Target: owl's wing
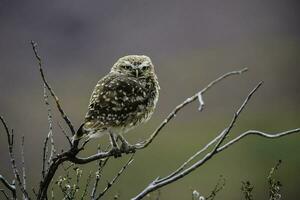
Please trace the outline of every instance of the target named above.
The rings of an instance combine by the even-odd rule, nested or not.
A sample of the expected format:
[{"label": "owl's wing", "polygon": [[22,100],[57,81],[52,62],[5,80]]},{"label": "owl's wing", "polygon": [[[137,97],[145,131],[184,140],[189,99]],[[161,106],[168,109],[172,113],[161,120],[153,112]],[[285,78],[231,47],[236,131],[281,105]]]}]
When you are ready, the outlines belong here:
[{"label": "owl's wing", "polygon": [[[86,122],[94,122],[101,126],[105,126],[116,125],[120,124],[126,120],[130,117],[131,113],[135,112],[143,106],[146,106],[148,97],[147,89],[135,79],[125,76],[120,76],[109,74],[98,82],[93,92],[90,100],[89,109],[86,115]],[[91,129],[94,125],[94,123],[90,123]]]}]

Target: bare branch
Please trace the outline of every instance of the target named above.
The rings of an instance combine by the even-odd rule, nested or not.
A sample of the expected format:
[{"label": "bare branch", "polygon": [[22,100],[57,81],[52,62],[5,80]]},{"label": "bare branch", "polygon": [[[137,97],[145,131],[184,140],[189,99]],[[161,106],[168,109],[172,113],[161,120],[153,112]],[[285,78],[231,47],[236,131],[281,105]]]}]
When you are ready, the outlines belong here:
[{"label": "bare branch", "polygon": [[91,181],[92,175],[92,173],[90,172],[88,177],[87,178],[86,184],[83,192],[81,196],[81,200],[85,200],[84,199],[87,194],[88,189]]},{"label": "bare branch", "polygon": [[32,48],[34,52],[36,58],[38,62],[40,74],[44,83],[49,91],[51,95],[56,103],[56,105],[62,117],[65,121],[66,123],[69,127],[71,131],[72,135],[75,135],[75,131],[74,127],[68,117],[63,110],[61,106],[58,98],[54,92],[51,87],[46,80],[46,78],[45,78],[42,66],[42,60],[38,53],[37,48],[37,43],[33,41],[31,41]]},{"label": "bare branch", "polygon": [[254,130],[250,130],[241,134],[237,137],[233,139],[219,148],[217,149],[217,153],[218,152],[222,151],[243,138],[249,135],[255,135],[263,137],[270,139],[276,139],[285,136],[287,136],[294,133],[300,133],[300,128],[295,128],[297,129],[288,130],[283,132],[273,133],[267,133],[260,131]]},{"label": "bare branch", "polygon": [[0,192],[4,195],[7,200],[9,200],[9,198],[5,191],[6,190],[0,189]]},{"label": "bare branch", "polygon": [[0,115],[0,119],[4,127],[5,131],[7,135],[8,145],[11,145],[12,141],[12,139],[13,135],[12,137],[9,131],[8,127],[3,117],[1,116]]},{"label": "bare branch", "polygon": [[[4,185],[5,187],[11,191],[13,198],[15,200],[17,196],[16,195],[16,187],[14,183],[14,181],[11,185],[0,173],[0,180]],[[6,194],[3,190],[3,194],[6,195]]]},{"label": "bare branch", "polygon": [[205,200],[213,200],[217,194],[219,192],[224,188],[226,183],[226,179],[222,176],[220,176],[218,181],[214,188],[211,192],[210,195],[205,198]]},{"label": "bare branch", "polygon": [[[25,138],[23,134],[22,138],[21,147],[21,151],[22,165],[23,181],[23,186],[26,191],[26,173],[25,162],[24,147]],[[23,198],[26,199],[26,197],[27,196],[23,195]]]},{"label": "bare branch", "polygon": [[221,76],[215,80],[210,83],[204,88],[203,89],[192,96],[188,98],[182,103],[175,107],[175,108],[159,126],[145,142],[136,145],[137,150],[138,149],[142,149],[147,147],[154,139],[159,133],[164,126],[172,119],[176,116],[177,112],[189,104],[198,99],[200,102],[200,106],[199,110],[201,111],[204,104],[203,98],[203,94],[216,84],[218,83],[229,76],[242,74],[242,73],[247,71],[249,69],[245,68],[244,69],[236,71],[229,72]]},{"label": "bare branch", "polygon": [[64,129],[58,121],[57,123],[62,132],[66,138],[70,146],[72,146],[72,143],[70,137],[69,137]]},{"label": "bare branch", "polygon": [[241,113],[244,109],[247,104],[253,95],[259,88],[263,83],[264,82],[261,82],[252,90],[244,101],[243,103],[238,110],[234,115],[232,120],[228,127],[225,129],[223,134],[219,141],[217,143],[212,152],[214,154],[222,143],[228,134],[229,134],[236,122],[236,121]]},{"label": "bare branch", "polygon": [[30,199],[28,194],[22,183],[20,175],[16,165],[13,150],[14,140],[14,136],[13,129],[10,133],[8,127],[3,117],[1,116],[0,115],[0,119],[5,129],[7,135],[8,143],[9,156],[10,156],[12,170],[19,187],[25,198],[26,199]]},{"label": "bare branch", "polygon": [[[261,83],[255,87],[249,94],[242,105],[241,106],[235,114],[231,122],[227,128],[213,140],[214,141],[218,141],[213,150],[208,153],[200,160],[188,168],[183,170],[179,173],[179,172],[174,174],[173,176],[167,176],[167,178],[158,178],[150,183],[143,191],[135,197],[131,199],[135,200],[141,199],[145,196],[151,192],[156,190],[177,180],[182,178],[190,173],[202,165],[207,161],[209,160],[215,155],[231,145],[240,139],[242,138],[238,137],[232,140],[235,142],[230,141],[230,142],[220,147],[221,144],[232,128],[241,112],[244,108],[256,90],[260,87]],[[300,129],[294,129],[296,130],[292,130],[284,132],[285,134],[281,133],[277,135],[277,137],[281,137],[281,136],[290,134],[291,133],[300,132]],[[254,132],[257,134],[263,136],[270,136],[265,134],[261,134],[261,132]],[[276,138],[276,136],[272,136],[271,138]],[[210,142],[209,144],[213,144],[215,142]],[[208,145],[204,148],[206,149],[209,147]],[[219,141],[216,138],[220,138]]]},{"label": "bare branch", "polygon": [[50,151],[50,155],[48,159],[48,166],[49,166],[51,161],[53,157],[56,153],[55,145],[54,142],[53,133],[52,116],[51,107],[48,100],[47,89],[45,83],[44,85],[44,101],[47,108],[48,121],[49,127],[49,131],[47,137],[48,138],[50,139],[51,148]]},{"label": "bare branch", "polygon": [[113,185],[123,173],[126,169],[132,162],[133,160],[134,154],[132,154],[130,158],[128,160],[116,175],[109,183],[108,181],[106,188],[100,193],[96,199],[97,200],[99,200]]},{"label": "bare branch", "polygon": [[42,178],[46,177],[45,176],[46,170],[46,166],[47,150],[47,145],[49,138],[48,136],[47,136],[44,141],[43,147],[43,151],[42,166]]},{"label": "bare branch", "polygon": [[[99,160],[98,165],[98,170],[96,172],[95,181],[93,186],[91,195],[91,199],[95,199],[95,196],[98,188],[98,184],[100,179],[102,175],[103,170],[106,165],[108,162],[110,157],[108,157],[103,160]],[[98,148],[98,152],[100,152],[100,145]]]},{"label": "bare branch", "polygon": [[186,161],[177,169],[169,175],[165,177],[160,179],[159,181],[164,181],[173,177],[181,171],[193,160],[198,156],[205,151],[213,144],[217,141],[219,141],[215,146],[212,152],[215,152],[226,137],[233,127],[237,119],[237,118],[245,107],[248,102],[254,93],[262,84],[262,82],[260,82],[249,94],[241,106],[238,110],[234,115],[232,120],[228,127],[223,130],[218,136],[211,141],[203,148],[197,152],[193,155]]}]

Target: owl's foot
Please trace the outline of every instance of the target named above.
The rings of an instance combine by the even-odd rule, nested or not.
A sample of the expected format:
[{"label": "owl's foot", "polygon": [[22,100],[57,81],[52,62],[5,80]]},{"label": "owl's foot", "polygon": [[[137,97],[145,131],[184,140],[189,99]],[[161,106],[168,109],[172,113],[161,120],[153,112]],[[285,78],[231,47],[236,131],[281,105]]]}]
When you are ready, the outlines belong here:
[{"label": "owl's foot", "polygon": [[130,144],[126,142],[127,143],[122,143],[121,148],[120,148],[122,152],[125,152],[127,154],[131,153],[135,153],[136,149],[137,148],[133,145],[130,145]]},{"label": "owl's foot", "polygon": [[121,157],[122,155],[122,151],[118,148],[112,147],[112,149],[110,151],[115,158]]},{"label": "owl's foot", "polygon": [[126,154],[133,153],[136,151],[136,147],[135,146],[128,143],[125,139],[126,138],[124,138],[120,135],[118,135],[118,137],[120,140],[122,144],[121,143],[121,148],[120,148],[122,152],[125,152]]},{"label": "owl's foot", "polygon": [[115,158],[120,157],[121,157],[122,152],[118,146],[118,145],[114,136],[113,133],[109,133],[110,137],[110,140],[112,148],[110,151],[111,151]]}]

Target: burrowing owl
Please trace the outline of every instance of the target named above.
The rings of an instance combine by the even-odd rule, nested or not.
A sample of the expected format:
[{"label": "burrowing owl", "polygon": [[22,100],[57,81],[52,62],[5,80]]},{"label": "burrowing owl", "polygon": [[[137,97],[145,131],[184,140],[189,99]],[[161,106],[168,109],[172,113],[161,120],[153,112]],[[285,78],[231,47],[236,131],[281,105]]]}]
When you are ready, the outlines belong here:
[{"label": "burrowing owl", "polygon": [[157,103],[160,87],[150,58],[144,55],[129,55],[119,59],[113,66],[110,72],[106,76],[99,80],[93,91],[86,116],[84,122],[78,131],[74,139],[78,139],[86,135],[90,138],[99,137],[105,134],[109,134],[113,146],[116,147],[115,139],[118,138],[122,143],[121,148],[128,148],[129,144],[125,140],[122,135],[131,129],[148,120],[153,113]]}]

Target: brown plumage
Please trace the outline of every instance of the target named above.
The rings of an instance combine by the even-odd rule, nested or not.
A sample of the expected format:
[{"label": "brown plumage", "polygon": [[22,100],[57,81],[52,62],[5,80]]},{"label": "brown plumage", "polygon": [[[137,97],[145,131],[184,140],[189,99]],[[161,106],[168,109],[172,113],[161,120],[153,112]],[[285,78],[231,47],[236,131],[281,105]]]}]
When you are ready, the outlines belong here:
[{"label": "brown plumage", "polygon": [[75,139],[78,139],[84,136],[88,136],[90,138],[99,137],[106,133],[112,134],[116,137],[121,137],[121,142],[123,139],[122,135],[131,129],[148,120],[154,112],[159,94],[159,86],[152,62],[149,57],[142,55],[130,55],[121,58],[116,62],[109,73],[101,79],[98,82],[93,91],[87,113],[84,122],[76,134]]}]

